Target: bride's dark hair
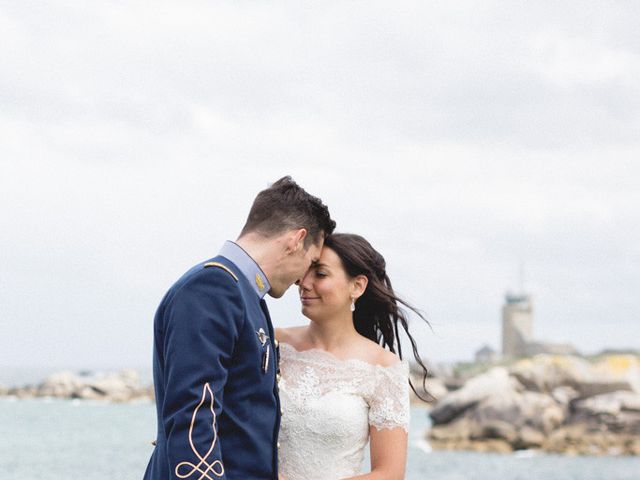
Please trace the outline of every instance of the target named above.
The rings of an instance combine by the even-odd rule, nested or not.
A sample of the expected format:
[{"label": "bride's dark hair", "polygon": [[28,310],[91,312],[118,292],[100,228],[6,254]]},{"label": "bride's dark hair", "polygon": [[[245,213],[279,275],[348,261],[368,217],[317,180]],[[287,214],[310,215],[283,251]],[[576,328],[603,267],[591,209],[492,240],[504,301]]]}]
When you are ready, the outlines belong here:
[{"label": "bride's dark hair", "polygon": [[[334,251],[339,257],[348,275],[353,278],[359,275],[367,276],[368,284],[365,291],[356,301],[356,308],[353,314],[354,326],[359,333],[396,354],[403,360],[399,331],[400,324],[411,344],[414,358],[423,371],[422,387],[426,393],[426,387],[427,369],[418,352],[416,343],[409,331],[406,313],[400,305],[404,306],[415,313],[428,324],[428,322],[420,312],[396,295],[386,272],[386,263],[382,255],[374,249],[368,241],[356,234],[336,233],[325,238],[324,245]],[[418,397],[425,401],[430,401],[421,396],[410,381],[411,388]]]}]

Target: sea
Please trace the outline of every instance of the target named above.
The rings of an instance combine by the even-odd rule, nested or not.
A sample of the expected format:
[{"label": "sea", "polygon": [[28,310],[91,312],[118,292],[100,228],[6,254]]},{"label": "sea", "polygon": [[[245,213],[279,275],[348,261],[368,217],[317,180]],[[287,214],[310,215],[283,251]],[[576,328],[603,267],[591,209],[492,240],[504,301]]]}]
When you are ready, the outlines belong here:
[{"label": "sea", "polygon": [[[92,401],[52,399],[18,399],[10,397],[0,397],[0,480],[141,480],[153,448],[151,442],[155,437],[156,424],[154,404],[148,401],[124,404],[114,404]],[[452,451],[432,451],[424,435],[430,425],[427,408],[414,407],[412,411],[406,480],[415,480],[640,480],[640,458],[619,456],[579,457],[543,454],[531,450],[511,454],[493,454]]]},{"label": "sea", "polygon": [[[112,404],[79,400],[35,399],[22,400],[3,398],[0,402],[0,480],[55,480],[72,479],[95,480],[128,480],[141,479],[153,448],[150,443],[155,437],[155,412],[153,403]],[[408,457],[407,480],[516,480],[533,479],[556,480],[640,480],[640,459],[632,457],[574,457],[523,452],[511,455],[432,451],[423,436],[429,424],[426,408],[413,408]]]}]

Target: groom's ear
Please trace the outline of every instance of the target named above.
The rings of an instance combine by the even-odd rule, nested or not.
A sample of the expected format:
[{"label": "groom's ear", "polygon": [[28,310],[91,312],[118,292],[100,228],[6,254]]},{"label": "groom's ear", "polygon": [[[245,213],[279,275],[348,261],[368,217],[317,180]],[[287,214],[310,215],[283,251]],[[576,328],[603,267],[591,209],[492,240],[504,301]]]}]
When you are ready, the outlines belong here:
[{"label": "groom's ear", "polygon": [[287,243],[287,253],[295,253],[304,248],[304,242],[307,235],[307,230],[304,228],[299,228],[301,229],[291,230],[289,236]]}]

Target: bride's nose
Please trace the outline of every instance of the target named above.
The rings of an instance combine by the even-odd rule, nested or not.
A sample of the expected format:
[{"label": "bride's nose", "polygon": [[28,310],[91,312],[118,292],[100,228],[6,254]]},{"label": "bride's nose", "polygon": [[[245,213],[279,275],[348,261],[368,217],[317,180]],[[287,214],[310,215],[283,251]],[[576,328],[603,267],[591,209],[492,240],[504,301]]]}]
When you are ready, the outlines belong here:
[{"label": "bride's nose", "polygon": [[310,283],[311,285],[310,278],[310,271],[307,271],[303,277],[296,282],[296,285],[298,285],[299,289],[307,291],[311,289]]}]

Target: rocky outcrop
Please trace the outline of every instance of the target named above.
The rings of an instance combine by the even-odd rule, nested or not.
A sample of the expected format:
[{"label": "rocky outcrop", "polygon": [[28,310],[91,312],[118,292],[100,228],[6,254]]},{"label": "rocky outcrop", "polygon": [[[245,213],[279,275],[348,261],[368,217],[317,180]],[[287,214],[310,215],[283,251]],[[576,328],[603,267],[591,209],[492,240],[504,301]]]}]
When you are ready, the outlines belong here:
[{"label": "rocky outcrop", "polygon": [[566,386],[575,387],[579,384],[591,378],[589,374],[591,367],[587,361],[580,358],[574,357],[541,356],[530,359],[525,359],[518,362],[509,368],[509,373],[521,383],[528,390],[544,393],[548,393],[559,387]]},{"label": "rocky outcrop", "polygon": [[119,372],[89,375],[78,375],[69,371],[62,371],[51,375],[38,385],[9,388],[4,391],[0,390],[0,395],[11,395],[19,398],[46,397],[94,400],[101,400],[113,402],[125,402],[142,399],[153,399],[153,389],[149,386],[142,386],[137,372],[130,370],[124,370]]},{"label": "rocky outcrop", "polygon": [[511,391],[520,387],[517,381],[509,377],[508,372],[505,368],[497,367],[484,374],[477,377],[473,378],[466,383],[463,388],[456,390],[443,397],[437,404],[430,414],[435,424],[446,423],[455,418],[468,409],[476,405],[488,397]]},{"label": "rocky outcrop", "polygon": [[635,359],[616,360],[604,359],[594,364],[576,357],[541,356],[519,362],[509,368],[497,367],[466,382],[463,387],[440,399],[430,413],[433,425],[428,435],[433,448],[504,452],[522,449],[540,449],[548,451],[582,454],[625,454],[638,455],[640,451],[640,394]]},{"label": "rocky outcrop", "polygon": [[[640,414],[640,395],[632,392],[624,391],[615,392],[597,395],[589,398],[578,398],[572,404],[574,414],[594,418],[609,416],[617,416],[627,412],[635,414]],[[640,428],[637,432],[640,433]]]}]

